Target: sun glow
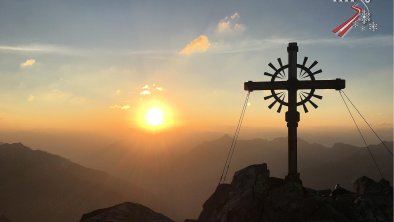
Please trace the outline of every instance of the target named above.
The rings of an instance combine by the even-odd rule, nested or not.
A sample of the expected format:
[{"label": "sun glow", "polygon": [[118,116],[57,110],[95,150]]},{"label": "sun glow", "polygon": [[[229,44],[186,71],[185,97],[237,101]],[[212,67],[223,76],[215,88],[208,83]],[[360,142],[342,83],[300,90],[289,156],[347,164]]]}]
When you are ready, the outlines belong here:
[{"label": "sun glow", "polygon": [[165,118],[165,114],[164,113],[160,108],[154,107],[148,110],[145,116],[145,122],[149,125],[154,126],[158,126],[164,123]]},{"label": "sun glow", "polygon": [[170,128],[174,127],[179,121],[175,121],[176,119],[174,115],[173,109],[170,108],[170,106],[162,101],[154,100],[146,101],[141,103],[137,114],[136,119],[138,126],[148,131],[153,131],[158,132]]}]

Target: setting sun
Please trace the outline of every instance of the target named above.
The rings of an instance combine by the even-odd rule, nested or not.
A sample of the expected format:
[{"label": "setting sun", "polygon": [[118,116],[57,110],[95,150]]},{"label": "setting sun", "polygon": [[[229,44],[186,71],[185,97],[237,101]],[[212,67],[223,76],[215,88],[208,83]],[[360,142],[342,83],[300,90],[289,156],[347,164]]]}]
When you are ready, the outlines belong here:
[{"label": "setting sun", "polygon": [[163,124],[164,120],[165,120],[165,116],[163,111],[160,108],[154,107],[148,110],[145,116],[145,121],[148,125],[153,126],[158,126],[162,124]]},{"label": "setting sun", "polygon": [[168,103],[163,100],[152,99],[150,100],[141,101],[141,102],[137,111],[134,116],[135,122],[139,127],[148,131],[152,131],[157,132],[171,128],[175,127],[179,122],[179,118],[176,117],[174,113],[174,109],[168,105]]}]

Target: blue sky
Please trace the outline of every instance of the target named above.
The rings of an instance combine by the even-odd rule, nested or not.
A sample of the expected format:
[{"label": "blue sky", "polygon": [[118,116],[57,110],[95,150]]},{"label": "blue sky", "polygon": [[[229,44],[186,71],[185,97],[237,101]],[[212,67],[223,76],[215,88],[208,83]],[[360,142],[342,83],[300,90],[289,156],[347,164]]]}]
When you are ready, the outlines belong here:
[{"label": "blue sky", "polygon": [[[203,123],[210,126],[234,125],[245,95],[242,89],[243,82],[249,80],[262,81],[267,79],[262,74],[269,70],[268,63],[279,57],[286,61],[286,46],[289,41],[297,41],[300,47],[299,62],[304,55],[319,61],[319,68],[324,69],[318,79],[346,78],[348,87],[346,91],[377,126],[392,126],[393,76],[393,2],[373,0],[368,4],[372,20],[378,24],[377,32],[353,28],[343,39],[338,37],[330,31],[354,14],[350,3],[325,0],[314,1],[310,0],[226,1],[110,1],[106,0],[64,1],[44,0],[26,1],[2,0],[0,4],[0,97],[0,114],[3,127],[51,128],[57,126],[70,127],[79,123],[83,119],[94,126],[105,117],[106,124],[113,125],[133,117],[144,99],[139,93],[144,85],[156,84],[165,89],[153,96],[169,104],[183,124]],[[335,91],[323,91],[324,100],[319,102],[320,108],[310,113],[308,118],[301,117],[305,126],[332,125],[349,119]],[[251,105],[246,125],[254,126],[267,125],[272,126],[283,125],[283,116],[267,109],[268,102],[263,100],[261,93],[254,93],[251,98]],[[188,44],[191,50],[189,54],[182,53]],[[122,110],[114,109],[129,106]]]}]

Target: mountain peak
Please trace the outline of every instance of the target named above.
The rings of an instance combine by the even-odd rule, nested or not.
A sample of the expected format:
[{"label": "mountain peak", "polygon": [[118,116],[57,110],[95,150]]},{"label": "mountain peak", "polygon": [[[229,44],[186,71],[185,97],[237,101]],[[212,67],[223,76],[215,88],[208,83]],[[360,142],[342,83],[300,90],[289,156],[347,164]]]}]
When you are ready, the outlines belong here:
[{"label": "mountain peak", "polygon": [[31,150],[31,149],[19,142],[15,143],[0,143],[0,149],[10,149],[10,148],[14,149],[18,149]]},{"label": "mountain peak", "polygon": [[174,222],[165,216],[150,209],[140,204],[128,202],[126,202],[111,207],[102,209],[96,210],[90,213],[84,214],[79,222],[88,222],[107,221],[126,222],[130,221],[149,222]]},{"label": "mountain peak", "polygon": [[[393,217],[392,207],[393,196],[393,189],[387,181],[376,182],[366,177],[359,178],[355,183],[356,192],[347,191],[347,190],[338,185],[331,191],[319,191],[303,187],[300,183],[296,183],[277,178],[270,177],[268,168],[266,164],[257,164],[245,168],[235,173],[231,184],[221,184],[207,201],[203,204],[203,210],[199,217],[198,222],[241,221],[255,222],[262,221],[274,222],[275,221],[375,221],[376,218],[383,219],[379,221],[392,221]],[[364,220],[366,216],[369,220]]]}]

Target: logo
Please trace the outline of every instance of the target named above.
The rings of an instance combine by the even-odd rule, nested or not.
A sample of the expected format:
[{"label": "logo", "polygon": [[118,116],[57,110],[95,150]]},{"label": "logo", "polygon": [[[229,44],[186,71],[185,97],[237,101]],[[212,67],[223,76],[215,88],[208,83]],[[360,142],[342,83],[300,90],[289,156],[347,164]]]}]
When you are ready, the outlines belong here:
[{"label": "logo", "polygon": [[338,3],[354,3],[351,7],[355,12],[350,18],[332,30],[332,32],[342,38],[343,37],[353,28],[358,28],[362,31],[370,30],[370,31],[374,32],[378,30],[378,24],[371,20],[371,14],[370,10],[368,6],[370,4],[371,0],[333,0],[333,2]]}]

